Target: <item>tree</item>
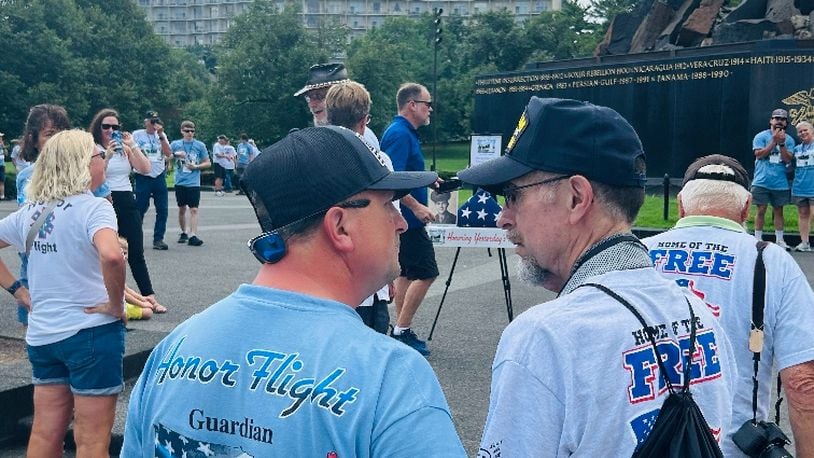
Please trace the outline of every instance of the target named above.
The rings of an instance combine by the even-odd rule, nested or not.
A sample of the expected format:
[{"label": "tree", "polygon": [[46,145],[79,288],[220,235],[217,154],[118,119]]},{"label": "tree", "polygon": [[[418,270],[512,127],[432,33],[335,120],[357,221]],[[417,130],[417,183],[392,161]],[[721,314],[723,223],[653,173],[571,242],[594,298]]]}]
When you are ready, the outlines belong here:
[{"label": "tree", "polygon": [[530,43],[525,39],[522,28],[515,23],[514,16],[507,11],[502,11],[476,14],[470,23],[468,37],[468,51],[465,64],[470,67],[492,64],[500,71],[508,71],[520,69],[526,62],[532,48],[536,44]]},{"label": "tree", "polygon": [[544,12],[526,21],[525,26],[525,41],[536,44],[530,56],[531,61],[537,61],[560,60],[590,56],[602,35],[597,32],[597,24],[586,21],[587,9],[577,4],[575,0],[563,0],[561,11],[552,11]]},{"label": "tree", "polygon": [[[0,115],[0,126],[5,132],[20,133],[29,107],[41,103],[53,103],[65,106],[75,126],[84,127],[99,108],[112,107],[119,110],[128,129],[141,128],[144,110],[157,108],[168,120],[173,121],[173,114],[183,110],[183,101],[190,98],[185,92],[203,96],[201,88],[207,82],[194,67],[178,65],[168,45],[155,35],[135,2],[127,0],[32,0],[28,1],[8,1],[0,4],[0,60],[3,64],[0,74],[0,96],[6,103]],[[181,87],[173,86],[172,82],[185,80],[189,83]]]},{"label": "tree", "polygon": [[429,87],[432,67],[432,49],[430,43],[430,20],[427,16],[418,21],[404,17],[388,18],[381,27],[377,27],[351,43],[348,53],[347,64],[351,78],[365,85],[373,100],[371,129],[381,134],[397,111],[395,96],[398,88],[404,82],[418,82]]},{"label": "tree", "polygon": [[298,14],[298,10],[289,5],[279,12],[272,2],[255,2],[247,13],[237,17],[222,41],[216,48],[218,64],[217,71],[217,81],[212,96],[213,123],[234,134],[247,131],[259,143],[266,144],[275,141],[295,127],[300,128],[310,124],[310,118],[302,101],[293,97],[293,93],[300,89],[307,77],[308,66],[328,59],[327,52],[317,46],[313,36],[307,33]]}]

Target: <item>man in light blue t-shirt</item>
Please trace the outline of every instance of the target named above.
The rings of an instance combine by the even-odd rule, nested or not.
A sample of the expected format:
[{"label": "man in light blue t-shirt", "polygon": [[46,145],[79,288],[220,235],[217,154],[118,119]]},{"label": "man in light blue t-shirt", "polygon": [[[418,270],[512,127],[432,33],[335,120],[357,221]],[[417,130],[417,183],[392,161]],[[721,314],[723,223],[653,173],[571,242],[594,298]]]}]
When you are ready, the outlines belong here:
[{"label": "man in light blue t-shirt", "polygon": [[753,150],[755,157],[755,168],[751,191],[753,198],[753,202],[757,209],[755,220],[755,237],[762,240],[765,215],[768,205],[772,205],[776,242],[781,247],[788,250],[788,246],[784,240],[784,227],[783,206],[790,203],[790,188],[786,173],[787,166],[793,159],[793,151],[795,143],[792,137],[786,134],[786,130],[788,123],[788,112],[783,109],[775,109],[772,113],[769,123],[770,128],[760,132],[753,138]]},{"label": "man in light blue t-shirt", "polygon": [[413,187],[424,187],[437,180],[435,172],[390,172],[378,151],[349,129],[330,126],[302,129],[277,142],[247,167],[242,181],[263,233],[250,241],[250,250],[263,265],[251,285],[241,285],[237,291],[176,327],[152,352],[130,398],[121,455],[128,457],[180,456],[204,449],[207,456],[378,457],[465,457],[465,452],[455,430],[444,395],[429,363],[419,353],[365,326],[354,307],[398,275],[398,235],[406,229],[406,223],[392,202]]},{"label": "man in light blue t-shirt", "polygon": [[[208,152],[204,143],[194,139],[195,131],[195,123],[185,120],[181,124],[182,139],[173,141],[170,146],[175,162],[175,194],[179,211],[178,215],[181,232],[178,243],[186,243],[191,246],[201,246],[204,242],[197,236],[198,216],[198,209],[200,201],[201,181],[201,170],[209,167],[211,163]],[[187,225],[186,214],[189,209],[189,225]]]},{"label": "man in light blue t-shirt", "polygon": [[240,135],[240,141],[236,149],[237,155],[235,177],[235,184],[238,189],[238,195],[244,195],[240,188],[239,181],[249,163],[255,159],[260,152],[254,144],[250,142],[248,135],[245,132]]}]

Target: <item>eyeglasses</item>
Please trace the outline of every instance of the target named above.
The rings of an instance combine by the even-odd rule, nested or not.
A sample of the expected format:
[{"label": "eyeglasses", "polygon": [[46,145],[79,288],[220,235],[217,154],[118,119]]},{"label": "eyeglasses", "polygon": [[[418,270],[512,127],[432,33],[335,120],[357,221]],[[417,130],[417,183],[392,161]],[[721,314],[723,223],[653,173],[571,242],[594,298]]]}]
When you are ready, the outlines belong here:
[{"label": "eyeglasses", "polygon": [[321,101],[325,99],[327,94],[327,88],[322,90],[313,90],[305,94],[306,101],[310,101],[312,100],[317,101]]},{"label": "eyeglasses", "polygon": [[112,130],[116,131],[120,130],[120,125],[118,124],[110,124],[102,123],[101,125],[101,129],[104,130],[112,129]]},{"label": "eyeglasses", "polygon": [[195,131],[195,129],[183,129],[182,132],[187,133],[194,133]]},{"label": "eyeglasses", "polygon": [[416,103],[421,103],[425,104],[428,108],[432,108],[433,102],[431,101],[419,100],[413,99],[412,101]]},{"label": "eyeglasses", "polygon": [[92,155],[91,158],[93,158],[97,156],[100,156],[103,161],[106,157],[105,151],[103,150],[101,150],[97,153]]},{"label": "eyeglasses", "polygon": [[505,196],[506,206],[511,207],[516,205],[521,195],[521,190],[535,186],[552,183],[565,179],[570,178],[570,175],[564,175],[547,179],[541,181],[519,186],[516,186],[512,184],[508,185],[503,188],[502,193]]}]

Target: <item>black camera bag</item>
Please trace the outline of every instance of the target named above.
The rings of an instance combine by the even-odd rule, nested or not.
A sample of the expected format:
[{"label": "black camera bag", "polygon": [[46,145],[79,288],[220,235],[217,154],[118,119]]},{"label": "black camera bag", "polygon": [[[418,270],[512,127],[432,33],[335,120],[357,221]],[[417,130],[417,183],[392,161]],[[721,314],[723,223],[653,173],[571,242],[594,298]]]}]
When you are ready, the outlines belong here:
[{"label": "black camera bag", "polygon": [[[661,376],[665,381],[670,393],[662,405],[655,423],[645,442],[632,454],[633,458],[722,458],[723,455],[700,409],[689,390],[691,375],[690,366],[692,355],[683,362],[684,378],[683,388],[675,390],[670,380],[665,376],[666,372],[663,361],[656,345],[655,338],[652,333],[646,332],[655,353]],[[587,283],[581,286],[592,286],[599,289],[621,303],[637,318],[644,329],[648,329],[648,325],[638,311],[626,300],[603,285],[592,283]],[[690,350],[695,347],[696,338],[695,315],[691,305],[687,299],[691,319]]]}]

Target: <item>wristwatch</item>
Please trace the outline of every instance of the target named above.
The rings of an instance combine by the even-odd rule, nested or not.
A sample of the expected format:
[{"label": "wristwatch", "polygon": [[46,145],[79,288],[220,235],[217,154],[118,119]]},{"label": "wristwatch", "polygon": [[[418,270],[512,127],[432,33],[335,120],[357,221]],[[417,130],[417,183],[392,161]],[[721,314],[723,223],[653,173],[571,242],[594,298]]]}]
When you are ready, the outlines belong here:
[{"label": "wristwatch", "polygon": [[14,295],[19,288],[23,286],[21,281],[19,279],[15,280],[8,288],[5,289],[12,295]]}]

